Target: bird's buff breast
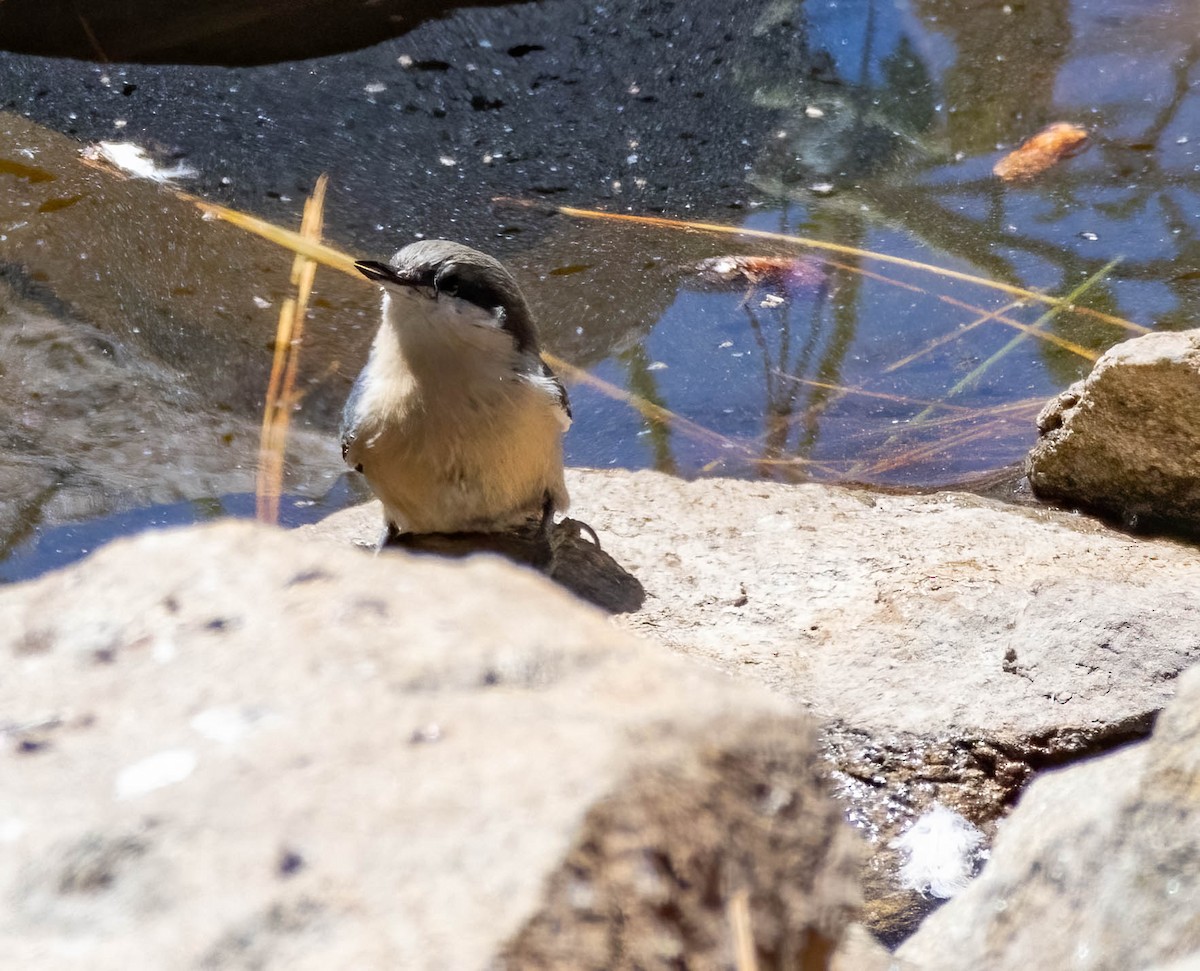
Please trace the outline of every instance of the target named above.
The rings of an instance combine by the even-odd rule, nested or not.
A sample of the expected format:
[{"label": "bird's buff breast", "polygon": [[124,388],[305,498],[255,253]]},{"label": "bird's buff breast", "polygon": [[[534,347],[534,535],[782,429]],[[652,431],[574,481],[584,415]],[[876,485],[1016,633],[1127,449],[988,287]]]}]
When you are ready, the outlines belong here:
[{"label": "bird's buff breast", "polygon": [[460,373],[439,387],[408,378],[384,383],[388,400],[370,402],[370,413],[382,416],[373,426],[364,428],[347,455],[352,463],[361,466],[374,492],[383,502],[388,519],[401,530],[421,533],[499,530],[518,523],[541,511],[544,494],[549,491],[558,510],[566,510],[568,498],[563,480],[561,426],[545,395],[514,374],[501,380]]}]

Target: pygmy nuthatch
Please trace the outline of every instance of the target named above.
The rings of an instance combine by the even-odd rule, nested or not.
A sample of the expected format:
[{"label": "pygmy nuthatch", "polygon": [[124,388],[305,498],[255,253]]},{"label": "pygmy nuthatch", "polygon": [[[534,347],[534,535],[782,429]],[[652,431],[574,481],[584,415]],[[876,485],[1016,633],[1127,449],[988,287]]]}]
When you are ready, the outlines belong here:
[{"label": "pygmy nuthatch", "polygon": [[341,436],[343,459],[363,475],[384,506],[388,540],[409,533],[499,532],[541,515],[541,537],[547,537],[556,510],[566,510],[569,500],[563,475],[562,436],[572,421],[568,400],[560,381],[541,358],[537,330],[527,303],[510,273],[494,258],[449,240],[413,242],[396,253],[388,263],[358,261],[355,268],[382,287],[382,323],[344,409]]}]

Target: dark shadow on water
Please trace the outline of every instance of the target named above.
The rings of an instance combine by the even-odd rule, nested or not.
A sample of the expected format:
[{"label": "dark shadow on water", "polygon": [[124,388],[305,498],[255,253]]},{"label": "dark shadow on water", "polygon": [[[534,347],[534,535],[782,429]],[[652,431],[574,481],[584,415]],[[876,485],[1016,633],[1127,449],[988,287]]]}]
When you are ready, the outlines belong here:
[{"label": "dark shadow on water", "polygon": [[[184,4],[166,4],[149,0],[91,0],[86,5],[62,0],[8,0],[0,5],[0,49],[36,55],[98,61],[249,66],[319,57],[365,48],[406,33],[424,21],[445,15],[465,3],[452,0],[372,0],[366,3],[347,3],[342,0],[205,0]],[[471,6],[489,6],[488,0],[471,0]]]}]

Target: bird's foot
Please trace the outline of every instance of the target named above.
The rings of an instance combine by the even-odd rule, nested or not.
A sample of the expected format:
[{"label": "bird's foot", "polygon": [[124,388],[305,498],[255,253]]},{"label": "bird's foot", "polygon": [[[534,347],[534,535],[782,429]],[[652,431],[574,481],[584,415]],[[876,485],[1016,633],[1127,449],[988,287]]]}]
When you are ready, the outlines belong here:
[{"label": "bird's foot", "polygon": [[548,575],[552,574],[555,560],[555,551],[551,539],[554,528],[554,520],[555,504],[549,492],[544,495],[541,518],[535,537],[535,544],[530,564],[536,569]]},{"label": "bird's foot", "polygon": [[568,517],[560,522],[557,527],[559,531],[565,530],[571,539],[577,539],[586,534],[590,541],[598,550],[603,548],[595,530],[587,523]]},{"label": "bird's foot", "polygon": [[403,532],[397,527],[395,523],[387,521],[385,530],[378,543],[377,552],[391,546],[408,546],[408,540],[414,535],[411,533]]}]

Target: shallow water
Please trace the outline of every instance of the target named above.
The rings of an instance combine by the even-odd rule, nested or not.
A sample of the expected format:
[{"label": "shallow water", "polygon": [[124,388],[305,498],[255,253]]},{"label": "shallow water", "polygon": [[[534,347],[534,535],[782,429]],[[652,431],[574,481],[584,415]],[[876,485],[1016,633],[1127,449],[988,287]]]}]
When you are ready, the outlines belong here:
[{"label": "shallow water", "polygon": [[[607,162],[532,157],[467,165],[502,143],[519,95],[535,100],[538,79],[500,99],[474,95],[472,125],[434,155],[414,187],[393,184],[407,156],[374,152],[379,132],[342,125],[327,144],[312,132],[281,155],[291,123],[282,105],[259,109],[253,137],[193,146],[183,159],[205,174],[193,189],[294,226],[294,206],[320,170],[333,168],[328,238],[357,255],[382,256],[418,231],[462,237],[511,264],[539,315],[548,349],[605,384],[572,383],[576,422],[566,442],[572,464],[920,487],[956,486],[1017,466],[1036,435],[1033,419],[1044,401],[1087,372],[1098,353],[1142,329],[1191,327],[1199,284],[1200,144],[1200,14],[1193,3],[1102,0],[1024,4],[840,0],[755,6],[718,41],[700,44],[712,85],[679,102],[665,96],[677,80],[655,61],[577,66],[609,126],[603,140],[619,159],[609,178],[594,178]],[[137,463],[126,424],[83,421],[113,398],[108,393],[79,407],[82,432],[68,441],[39,437],[38,398],[18,402],[14,457],[44,470],[38,490],[77,489],[68,501],[23,505],[7,523],[1,580],[33,575],[127,531],[221,514],[248,515],[243,476],[222,477],[212,438],[230,445],[230,468],[253,467],[257,401],[265,384],[275,308],[286,291],[287,261],[221,238],[184,240],[196,232],[167,201],[149,229],[146,197],[114,202],[116,189],[74,188],[49,147],[11,143],[0,155],[0,263],[48,313],[65,307],[111,337],[115,353],[148,360],[155,390],[181,374],[180,394],[161,391],[139,423],[193,429],[175,414],[211,415],[212,436],[177,434],[172,457]],[[207,83],[258,97],[308,78],[330,98],[330,61],[173,75],[169,69],[25,61],[3,76],[42,84],[29,67],[74,71],[81,88],[112,98],[87,113],[61,101],[61,89],[14,95],[9,107],[82,141],[123,134],[146,142],[185,143],[189,95]],[[298,431],[331,444],[336,413],[371,333],[376,294],[321,271]],[[511,173],[524,170],[541,201],[722,222],[901,258],[1062,297],[1120,260],[1075,301],[1132,326],[1049,306],[926,270],[769,240],[580,219],[469,201],[513,192]],[[469,89],[494,56],[529,69],[541,47],[497,43],[503,14],[467,10],[370,50],[377,63],[393,65],[440,29],[466,32],[470,64],[451,48],[437,50],[440,68],[404,78],[456,118],[449,94],[460,67]],[[1087,127],[1090,147],[1025,184],[1001,184],[991,165],[1031,134],[1055,120]],[[297,517],[352,501],[330,444],[329,457],[307,444]],[[727,256],[804,260],[781,279],[705,282],[704,262]],[[265,188],[261,207],[235,193],[284,165],[298,168],[291,194]],[[370,186],[429,201],[377,222],[370,217]],[[726,112],[745,113],[764,126],[735,140],[708,137]],[[90,455],[111,445],[113,470],[61,468],[83,441]],[[669,408],[676,421],[648,423],[622,394]],[[204,476],[171,476],[191,445],[203,459]],[[391,92],[363,94],[356,75],[350,83],[372,110],[387,108]],[[704,4],[683,13],[700,37]],[[691,28],[677,28],[663,44],[684,46]],[[401,94],[388,116],[405,124]]]},{"label": "shallow water", "polygon": [[[0,583],[22,580],[72,563],[113,539],[147,530],[193,525],[228,517],[254,519],[256,502],[254,494],[235,494],[208,501],[181,502],[136,508],[83,521],[39,528],[27,538],[15,544],[7,557],[0,561]],[[333,490],[320,500],[286,495],[280,497],[279,523],[286,527],[294,527],[317,522],[353,501],[362,501],[362,495],[349,496],[345,487]]]},{"label": "shallow water", "polygon": [[[794,117],[774,134],[784,149],[761,156],[747,177],[770,194],[740,225],[849,245],[1064,297],[1115,259],[1120,263],[1082,294],[1077,303],[1155,330],[1190,327],[1196,315],[1200,111],[1196,7],[1185,3],[1084,2],[1030,5],[806,3],[813,46],[830,52],[841,86],[816,82],[788,92],[755,91],[793,105]],[[924,487],[950,485],[1018,464],[1036,437],[1033,419],[1045,400],[1088,372],[1093,356],[1138,332],[1075,311],[1046,316],[1045,305],[865,257],[834,257],[824,286],[791,293],[747,286],[740,292],[696,293],[679,273],[667,285],[678,288],[646,338],[592,366],[594,372],[730,439],[722,445],[647,426],[625,406],[586,391],[571,457],[584,464],[646,465],[684,474],[713,471]],[[1088,149],[1026,184],[1003,184],[990,173],[995,161],[1046,122],[1073,121],[1092,133]],[[704,254],[823,254],[803,248],[709,236]],[[878,146],[885,132],[894,139],[874,157],[832,151],[822,132],[860,128],[859,143]],[[672,233],[644,232],[645,251],[661,266],[673,263]],[[1077,346],[1072,350],[985,315],[1004,310],[1004,317]],[[688,237],[676,262],[695,261],[701,249]],[[941,339],[945,342],[908,363],[900,363]]]}]

